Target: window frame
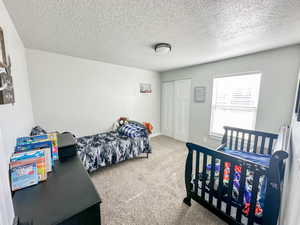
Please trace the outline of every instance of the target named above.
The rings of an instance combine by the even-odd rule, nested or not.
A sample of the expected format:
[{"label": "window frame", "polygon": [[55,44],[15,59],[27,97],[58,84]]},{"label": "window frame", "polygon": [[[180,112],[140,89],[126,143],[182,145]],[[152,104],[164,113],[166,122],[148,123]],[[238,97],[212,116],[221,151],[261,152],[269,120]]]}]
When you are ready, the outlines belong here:
[{"label": "window frame", "polygon": [[234,108],[239,109],[244,109],[246,108],[253,109],[254,113],[253,123],[253,127],[249,129],[251,129],[255,130],[256,126],[257,118],[258,111],[260,103],[260,94],[262,81],[263,73],[260,71],[250,71],[252,72],[236,73],[232,74],[220,75],[213,76],[212,83],[212,93],[210,109],[211,110],[210,115],[210,123],[208,135],[212,138],[217,140],[221,140],[224,134],[225,133],[220,134],[220,133],[213,132],[212,127],[213,129],[214,113],[214,112],[217,107],[215,103],[214,105],[214,90],[215,92],[214,85],[214,80],[220,78],[226,78],[238,76],[252,75],[259,74],[260,76],[258,91],[258,96],[257,103],[256,107],[250,106],[249,107],[245,106],[235,106],[237,107],[232,106],[228,106],[224,105],[224,107]]}]

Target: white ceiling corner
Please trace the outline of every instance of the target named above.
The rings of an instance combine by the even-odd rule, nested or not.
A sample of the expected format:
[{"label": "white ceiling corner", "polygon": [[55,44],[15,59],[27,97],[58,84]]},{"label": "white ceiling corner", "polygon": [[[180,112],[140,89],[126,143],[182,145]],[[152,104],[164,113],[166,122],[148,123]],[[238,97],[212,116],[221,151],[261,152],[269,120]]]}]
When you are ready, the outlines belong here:
[{"label": "white ceiling corner", "polygon": [[[225,0],[104,0],[3,0],[26,47],[122,65],[136,67],[150,70],[161,71],[227,58],[292,44],[300,43],[300,0],[241,0],[237,1]],[[151,47],[158,42],[169,42],[172,46],[172,53],[168,55],[156,55]]]}]

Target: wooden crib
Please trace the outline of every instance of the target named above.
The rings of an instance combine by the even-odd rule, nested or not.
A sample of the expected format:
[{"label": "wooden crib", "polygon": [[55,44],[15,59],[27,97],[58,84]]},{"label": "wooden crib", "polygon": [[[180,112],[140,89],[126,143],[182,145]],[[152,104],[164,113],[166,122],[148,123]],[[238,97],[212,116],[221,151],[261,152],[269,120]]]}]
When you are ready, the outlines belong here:
[{"label": "wooden crib", "polygon": [[[184,203],[191,206],[191,199],[205,207],[224,220],[229,224],[246,224],[250,225],[255,224],[276,225],[279,214],[284,170],[284,159],[288,158],[288,154],[285,150],[284,143],[286,132],[279,136],[275,134],[231,127],[226,126],[221,146],[214,150],[209,149],[192,143],[187,143],[188,155],[186,160],[185,179],[187,197],[184,199]],[[268,166],[234,155],[228,154],[226,149],[235,150],[250,155],[267,157],[269,161]],[[263,211],[259,216],[257,212],[258,196],[264,196],[263,201]],[[246,193],[246,188],[251,187],[249,206],[245,214],[245,200],[249,193],[249,189]],[[228,173],[225,175],[226,167]],[[223,179],[228,178],[227,182]],[[234,187],[236,191],[233,193]]]}]

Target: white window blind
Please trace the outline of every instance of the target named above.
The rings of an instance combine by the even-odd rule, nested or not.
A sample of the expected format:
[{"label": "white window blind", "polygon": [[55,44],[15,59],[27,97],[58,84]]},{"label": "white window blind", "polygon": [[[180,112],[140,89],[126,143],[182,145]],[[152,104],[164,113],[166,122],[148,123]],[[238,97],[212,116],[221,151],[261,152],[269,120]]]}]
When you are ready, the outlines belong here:
[{"label": "white window blind", "polygon": [[236,76],[225,77],[219,78],[215,78],[213,82],[213,94],[211,116],[210,131],[210,135],[214,135],[221,136],[224,132],[223,126],[230,126],[247,129],[255,129],[256,118],[259,95],[259,90],[261,77],[261,73],[255,73],[253,74],[242,75]]}]

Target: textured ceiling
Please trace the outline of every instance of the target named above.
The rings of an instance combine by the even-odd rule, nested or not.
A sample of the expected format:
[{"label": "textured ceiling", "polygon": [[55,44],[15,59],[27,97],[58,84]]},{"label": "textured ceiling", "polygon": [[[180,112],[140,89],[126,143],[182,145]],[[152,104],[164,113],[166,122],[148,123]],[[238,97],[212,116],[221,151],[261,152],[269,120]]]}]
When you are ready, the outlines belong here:
[{"label": "textured ceiling", "polygon": [[[26,47],[60,53],[68,55],[91,59],[117,64],[159,71],[167,70],[221,59],[250,53],[300,42],[300,0],[4,0],[8,10]],[[161,56],[156,55],[151,47],[158,42],[168,42],[172,44],[172,54]]]}]

